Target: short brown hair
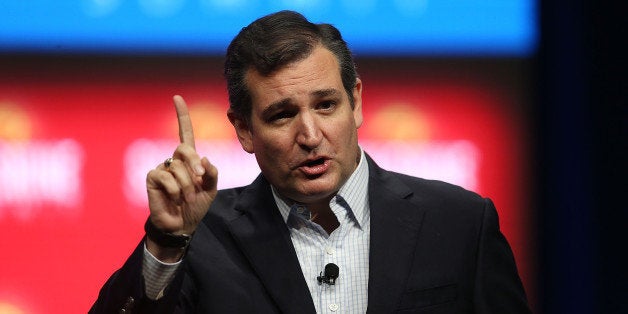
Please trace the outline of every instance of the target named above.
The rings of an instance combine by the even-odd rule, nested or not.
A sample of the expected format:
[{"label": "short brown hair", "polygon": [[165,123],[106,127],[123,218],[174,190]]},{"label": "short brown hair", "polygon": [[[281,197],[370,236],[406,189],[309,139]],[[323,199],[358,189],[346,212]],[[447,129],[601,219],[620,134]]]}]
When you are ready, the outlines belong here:
[{"label": "short brown hair", "polygon": [[338,61],[343,85],[348,95],[351,105],[354,106],[353,91],[358,76],[352,54],[337,28],[329,24],[315,24],[310,22],[302,15],[293,11],[281,11],[257,19],[248,26],[243,28],[230,44],[227,50],[224,70],[228,91],[231,111],[242,118],[249,120],[251,112],[251,96],[247,87],[245,79],[246,74],[249,69],[254,69],[263,75],[268,75],[286,65],[307,58],[316,46],[321,44],[335,55]]}]

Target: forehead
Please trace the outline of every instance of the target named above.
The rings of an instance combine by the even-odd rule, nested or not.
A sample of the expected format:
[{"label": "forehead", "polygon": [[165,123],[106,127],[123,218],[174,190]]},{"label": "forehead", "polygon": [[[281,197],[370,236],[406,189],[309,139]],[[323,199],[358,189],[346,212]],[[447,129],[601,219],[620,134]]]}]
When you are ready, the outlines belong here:
[{"label": "forehead", "polygon": [[251,96],[254,107],[259,106],[264,106],[279,100],[320,95],[320,91],[336,89],[342,92],[343,88],[340,72],[339,64],[335,56],[327,49],[321,46],[317,46],[308,57],[289,64],[273,72],[269,75],[263,75],[254,69],[247,71],[246,80]]}]

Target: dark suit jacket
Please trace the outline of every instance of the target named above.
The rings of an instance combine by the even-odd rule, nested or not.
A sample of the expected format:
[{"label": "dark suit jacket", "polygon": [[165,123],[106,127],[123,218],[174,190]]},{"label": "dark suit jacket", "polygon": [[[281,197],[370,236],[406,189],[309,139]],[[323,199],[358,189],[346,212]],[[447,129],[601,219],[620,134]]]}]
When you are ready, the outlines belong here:
[{"label": "dark suit jacket", "polygon": [[[473,193],[445,183],[421,179],[382,170],[369,158],[369,194],[371,222],[368,298],[368,313],[529,313],[526,299],[510,247],[499,229],[497,214],[492,202]],[[315,309],[286,226],[275,204],[269,184],[261,174],[250,186],[221,191],[196,231],[180,269],[163,298],[154,303],[144,296],[141,272],[143,245],[139,246],[122,268],[113,275],[102,289],[90,313],[116,313],[123,307],[137,313],[314,313]]]}]

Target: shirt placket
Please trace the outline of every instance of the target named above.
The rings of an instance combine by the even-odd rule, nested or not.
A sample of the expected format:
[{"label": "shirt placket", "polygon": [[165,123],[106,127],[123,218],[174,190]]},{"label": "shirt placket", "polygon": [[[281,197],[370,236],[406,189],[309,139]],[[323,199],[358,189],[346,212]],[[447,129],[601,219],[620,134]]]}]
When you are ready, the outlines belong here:
[{"label": "shirt placket", "polygon": [[343,267],[346,266],[343,261],[342,242],[346,235],[347,227],[346,214],[346,210],[336,203],[332,202],[331,207],[339,222],[339,226],[330,236],[326,241],[322,251],[323,259],[323,267],[330,263],[336,264],[339,268],[339,275],[334,285],[326,284],[321,284],[320,303],[320,310],[325,313],[341,313],[346,312],[347,308],[343,310],[342,294],[341,294],[343,282],[342,283]]}]

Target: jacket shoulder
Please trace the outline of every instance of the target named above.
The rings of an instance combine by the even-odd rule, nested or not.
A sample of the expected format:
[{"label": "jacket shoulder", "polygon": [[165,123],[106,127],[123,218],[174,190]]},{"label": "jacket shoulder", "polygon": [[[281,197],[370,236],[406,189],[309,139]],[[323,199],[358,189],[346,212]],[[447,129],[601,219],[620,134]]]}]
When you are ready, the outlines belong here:
[{"label": "jacket shoulder", "polygon": [[475,192],[466,189],[460,186],[437,180],[421,178],[399,173],[383,170],[384,176],[389,176],[392,180],[396,180],[409,190],[413,198],[421,202],[427,202],[440,204],[461,205],[463,204],[467,206],[472,205],[484,207],[487,199]]}]

